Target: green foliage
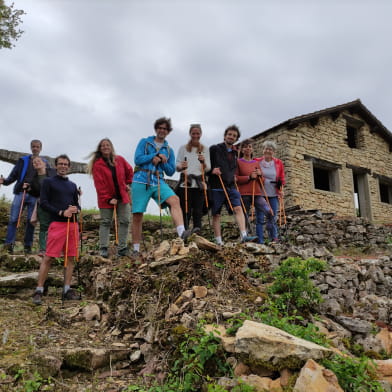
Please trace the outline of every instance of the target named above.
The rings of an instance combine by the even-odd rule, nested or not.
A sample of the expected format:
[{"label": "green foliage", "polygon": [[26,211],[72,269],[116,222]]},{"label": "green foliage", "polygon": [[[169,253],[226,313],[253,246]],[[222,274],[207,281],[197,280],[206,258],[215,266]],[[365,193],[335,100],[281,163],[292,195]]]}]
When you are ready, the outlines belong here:
[{"label": "green foliage", "polygon": [[213,384],[208,384],[207,387],[207,392],[228,392],[227,389],[220,385],[215,383]]},{"label": "green foliage", "polygon": [[212,377],[218,377],[231,374],[231,368],[226,362],[226,355],[220,343],[220,339],[216,337],[211,333],[207,335],[200,325],[193,331],[185,329],[175,337],[180,339],[176,344],[177,348],[174,354],[175,359],[170,370],[165,384],[161,385],[156,385],[146,388],[135,385],[127,387],[126,391],[149,392],[191,392],[199,390],[204,382],[208,381]]},{"label": "green foliage", "polygon": [[245,272],[247,275],[251,277],[257,279],[261,279],[263,283],[264,282],[268,281],[268,274],[263,272],[258,271],[260,270],[256,270],[249,268],[247,268]]},{"label": "green foliage", "polygon": [[31,379],[26,379],[26,374],[25,376],[26,371],[23,369],[19,369],[15,375],[14,378],[15,381],[21,381],[23,386],[23,392],[33,392],[43,390],[42,387],[51,383],[51,381],[50,376],[48,379],[44,379],[38,372],[34,372]]},{"label": "green foliage", "polygon": [[[159,215],[144,214],[143,220],[146,221],[148,221],[159,222],[161,218],[160,217]],[[171,225],[172,220],[171,216],[167,213],[165,213],[165,210],[162,210],[162,220],[163,224],[167,225]]]},{"label": "green foliage", "polygon": [[[240,383],[229,390],[232,392],[255,392],[256,390],[254,387],[247,384],[243,382],[238,382]],[[228,392],[228,390],[222,386],[218,384],[214,383],[215,384],[208,384],[207,387],[207,392]]]},{"label": "green foliage", "polygon": [[340,385],[345,391],[356,392],[381,392],[384,390],[380,384],[376,379],[376,372],[374,363],[366,357],[357,358],[343,357],[337,355],[330,359],[326,359],[322,361],[323,366],[329,369],[335,373],[338,379]]},{"label": "green foliage", "polygon": [[240,327],[242,327],[243,324],[246,319],[250,319],[245,313],[241,313],[241,314],[235,317],[228,319],[227,321],[230,325],[226,330],[226,334],[230,336],[235,336],[235,335]]},{"label": "green foliage", "polygon": [[18,28],[19,24],[22,23],[21,16],[26,13],[22,10],[16,10],[13,3],[9,6],[5,5],[4,1],[0,0],[0,48],[6,48],[10,49],[14,46],[13,41],[19,39],[23,32],[23,31]]},{"label": "green foliage", "polygon": [[220,339],[216,337],[211,333],[207,335],[199,326],[196,330],[191,333],[184,333],[183,338],[176,351],[177,357],[173,365],[171,379],[174,380],[180,380],[182,387],[181,391],[188,392],[196,390],[208,376],[212,376],[216,377],[220,375],[225,375],[230,371],[230,367],[225,363],[226,355],[221,346]]},{"label": "green foliage", "polygon": [[93,215],[99,215],[100,213],[99,209],[98,209],[94,207],[92,208],[85,209],[87,208],[82,208],[82,216]]},{"label": "green foliage", "polygon": [[223,269],[225,268],[225,265],[223,263],[217,262],[213,262],[213,264],[216,268]]},{"label": "green foliage", "polygon": [[296,311],[305,313],[309,312],[323,300],[318,289],[314,285],[310,279],[310,274],[322,271],[326,269],[326,262],[313,258],[305,260],[297,257],[292,257],[283,261],[281,265],[272,273],[275,279],[268,291],[277,309],[285,313],[290,314]]},{"label": "green foliage", "polygon": [[232,387],[231,392],[255,392],[256,390],[254,387],[247,384],[243,382],[241,382],[233,388]]}]

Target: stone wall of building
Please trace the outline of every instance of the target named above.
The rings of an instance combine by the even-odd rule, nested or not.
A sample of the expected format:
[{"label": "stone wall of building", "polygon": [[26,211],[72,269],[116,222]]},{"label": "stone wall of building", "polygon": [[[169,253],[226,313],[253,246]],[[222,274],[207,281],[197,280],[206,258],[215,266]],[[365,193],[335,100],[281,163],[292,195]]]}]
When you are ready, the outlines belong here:
[{"label": "stone wall of building", "polygon": [[[366,174],[370,197],[370,205],[369,218],[375,221],[392,222],[392,204],[380,202],[379,179],[372,176],[375,174],[392,178],[392,154],[389,150],[389,144],[378,134],[370,132],[370,127],[365,123],[358,131],[358,148],[350,148],[347,143],[346,120],[347,116],[363,121],[358,115],[342,112],[334,121],[330,115],[321,116],[317,124],[312,125],[308,122],[301,123],[294,129],[281,128],[270,132],[266,135],[261,134],[256,139],[255,145],[256,155],[262,155],[261,145],[264,140],[269,139],[276,141],[278,145],[277,157],[283,160],[285,165],[286,181],[285,194],[286,206],[298,205],[306,209],[318,209],[325,212],[332,212],[340,216],[356,216],[356,210],[354,202],[354,191],[353,170],[345,165],[348,164],[360,168],[370,169],[371,173]],[[314,189],[313,179],[312,160],[306,160],[306,155],[339,165],[337,192]]]}]

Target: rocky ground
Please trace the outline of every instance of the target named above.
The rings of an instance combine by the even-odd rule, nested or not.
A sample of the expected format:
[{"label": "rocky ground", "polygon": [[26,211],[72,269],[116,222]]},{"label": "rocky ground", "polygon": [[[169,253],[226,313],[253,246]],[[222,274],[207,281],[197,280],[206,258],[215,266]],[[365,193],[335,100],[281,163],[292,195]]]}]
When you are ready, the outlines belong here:
[{"label": "rocky ground", "polygon": [[[96,238],[96,222],[86,219],[82,256],[79,263],[79,274],[75,273],[74,285],[82,290],[82,301],[63,303],[60,297],[63,273],[61,260],[51,269],[49,290],[42,306],[34,306],[30,299],[35,286],[40,257],[9,256],[3,252],[0,259],[0,391],[116,391],[137,390],[135,386],[161,382],[165,377],[177,347],[178,335],[195,328],[199,321],[225,328],[231,325],[228,320],[232,320],[242,313],[253,314],[267,298],[267,289],[271,282],[269,274],[284,259],[290,256],[313,257],[327,260],[331,269],[313,278],[325,297],[323,313],[319,326],[333,342],[334,350],[346,350],[345,338],[366,345],[367,349],[382,353],[383,367],[390,365],[386,360],[392,352],[392,340],[388,328],[391,323],[391,304],[388,297],[392,284],[392,261],[390,247],[377,249],[377,254],[363,255],[364,260],[348,255],[336,257],[325,247],[308,243],[304,246],[280,244],[269,247],[237,243],[235,230],[227,229],[227,246],[221,249],[197,236],[186,246],[172,238],[172,229],[164,229],[165,241],[161,241],[157,222],[145,225],[143,258],[115,258],[113,246],[111,259],[103,259],[97,255]],[[288,391],[288,378],[298,374],[305,362],[314,370],[316,365],[306,361],[319,359],[333,350],[303,346],[304,342],[299,342],[296,351],[311,353],[307,355],[298,354],[297,369],[276,365],[272,372],[253,367],[243,359],[258,345],[258,325],[247,324],[233,337],[226,337],[224,328],[221,333],[223,346],[235,374],[261,390]],[[329,375],[328,389],[298,389],[302,391],[339,391],[336,381]],[[272,361],[268,356],[270,344],[262,337],[263,344],[257,352],[265,353],[264,362]],[[383,390],[389,391],[389,368],[378,376],[383,379]],[[285,342],[280,332],[279,351],[286,354]],[[247,333],[252,333],[252,345],[245,343]],[[272,360],[277,361],[279,356],[275,353]],[[257,377],[265,379],[262,385]]]}]

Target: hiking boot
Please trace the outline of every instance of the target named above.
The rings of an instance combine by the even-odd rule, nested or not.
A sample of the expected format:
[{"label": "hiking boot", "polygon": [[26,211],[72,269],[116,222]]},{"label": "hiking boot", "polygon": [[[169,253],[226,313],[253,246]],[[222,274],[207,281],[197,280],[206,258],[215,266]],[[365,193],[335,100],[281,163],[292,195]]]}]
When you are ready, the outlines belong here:
[{"label": "hiking boot", "polygon": [[257,236],[251,236],[247,235],[243,237],[241,241],[242,243],[249,242],[253,242],[259,239],[258,238]]},{"label": "hiking boot", "polygon": [[108,256],[108,248],[106,247],[102,247],[100,250],[100,256],[104,258],[108,258],[109,254]]},{"label": "hiking boot", "polygon": [[14,248],[14,244],[12,243],[5,243],[3,247],[3,251],[4,250],[10,254],[13,254]]},{"label": "hiking boot", "polygon": [[63,293],[63,300],[69,300],[71,301],[80,300],[81,298],[80,294],[75,290],[74,289],[70,289],[65,293]]},{"label": "hiking boot", "polygon": [[43,293],[40,291],[36,290],[33,295],[32,298],[32,302],[36,305],[41,305],[42,303],[42,299]]},{"label": "hiking boot", "polygon": [[125,248],[118,249],[117,256],[120,257],[125,257],[123,256],[128,257],[129,255],[129,250],[126,246]]},{"label": "hiking boot", "polygon": [[186,230],[182,233],[182,234],[180,238],[185,242],[186,242],[188,238],[189,238],[192,233],[193,232],[189,229],[188,229]]},{"label": "hiking boot", "polygon": [[192,230],[192,234],[197,233],[199,233],[201,231],[200,227],[194,227]]},{"label": "hiking boot", "polygon": [[24,251],[25,255],[29,255],[32,254],[32,247],[30,246],[24,246]]}]

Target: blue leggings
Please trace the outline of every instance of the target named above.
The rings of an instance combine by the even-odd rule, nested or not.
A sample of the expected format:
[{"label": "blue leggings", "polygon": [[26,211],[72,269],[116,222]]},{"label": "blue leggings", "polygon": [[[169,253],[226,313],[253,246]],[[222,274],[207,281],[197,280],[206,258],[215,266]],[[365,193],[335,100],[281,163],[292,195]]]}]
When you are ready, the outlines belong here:
[{"label": "blue leggings", "polygon": [[[270,222],[267,215],[267,228],[269,240],[279,239],[279,235],[277,223],[277,215],[279,203],[278,197],[277,196],[273,197],[267,197],[274,214]],[[264,217],[265,213],[262,211],[256,211],[256,232],[259,239],[259,243],[264,243]]]}]

